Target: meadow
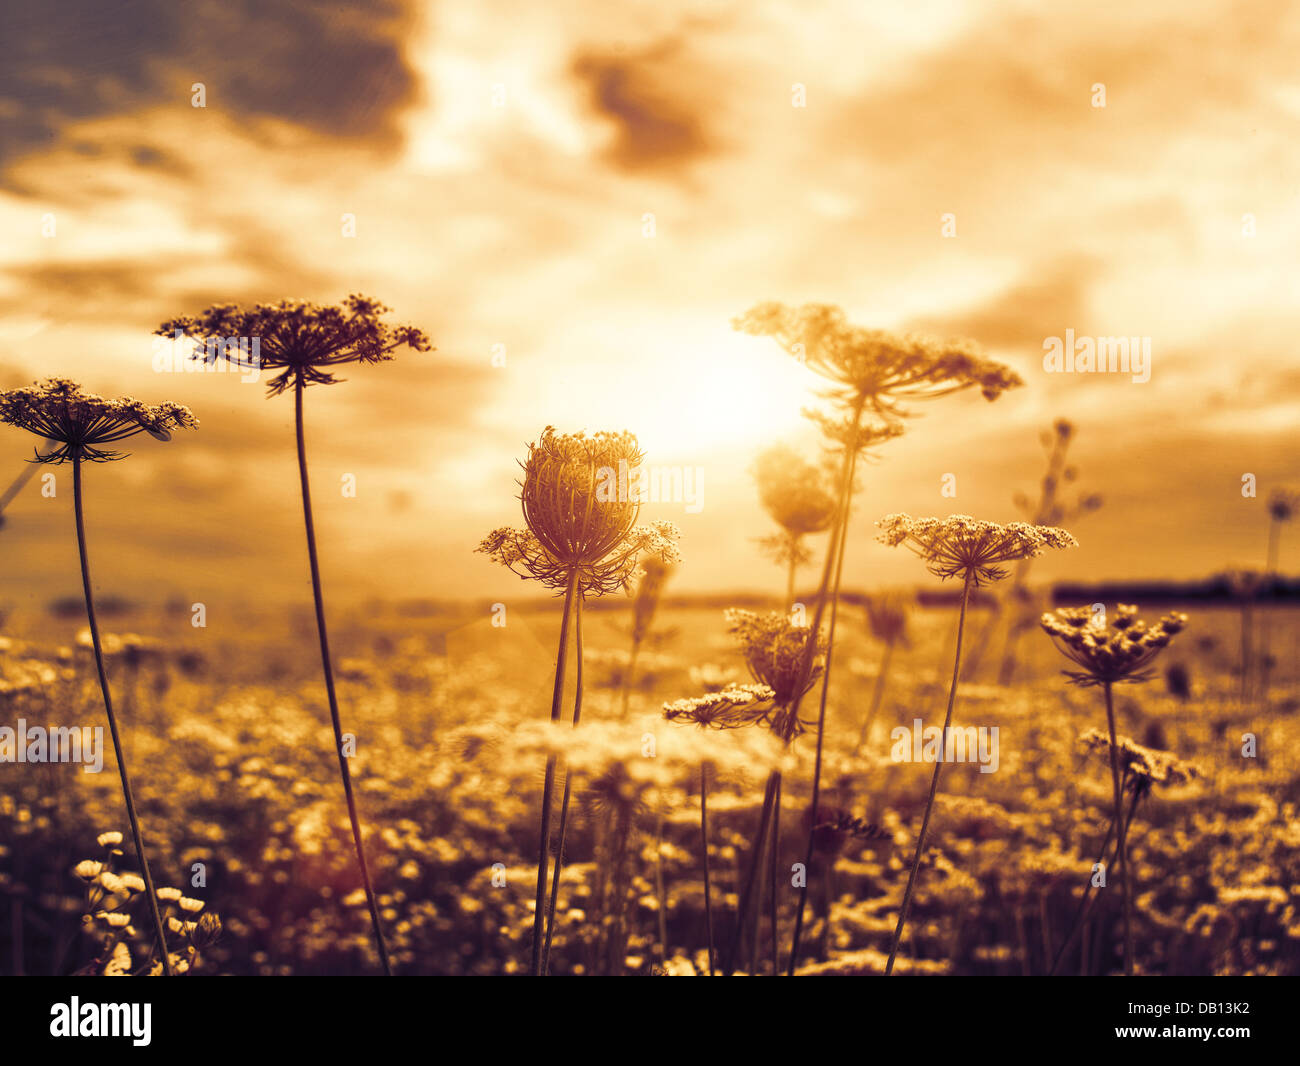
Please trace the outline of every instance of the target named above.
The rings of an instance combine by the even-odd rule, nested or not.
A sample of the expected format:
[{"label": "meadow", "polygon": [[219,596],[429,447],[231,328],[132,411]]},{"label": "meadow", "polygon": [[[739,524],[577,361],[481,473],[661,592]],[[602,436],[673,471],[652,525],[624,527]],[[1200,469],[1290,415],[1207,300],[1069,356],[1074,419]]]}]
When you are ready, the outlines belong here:
[{"label": "meadow", "polygon": [[[105,653],[157,886],[177,886],[221,916],[222,936],[199,953],[195,974],[325,974],[378,971],[379,963],[331,753],[318,663],[301,650],[314,634],[310,611],[247,618],[246,635],[208,636],[181,612],[129,611],[103,620]],[[533,920],[538,811],[549,739],[543,726],[561,614],[554,601],[531,599],[494,614],[491,605],[339,607],[334,623],[337,687],[358,742],[351,767],[393,969],[401,974],[527,974]],[[671,583],[641,647],[622,711],[634,605],[618,596],[585,613],[583,724],[564,753],[575,781],[549,968],[552,974],[704,974],[710,969],[700,849],[700,761],[713,765],[708,804],[713,918],[720,953],[731,935],[774,755],[754,730],[707,732],[665,721],[663,703],[752,680],[718,602],[673,601]],[[1255,611],[1276,656],[1267,705],[1240,702],[1240,611],[1197,603],[1150,683],[1116,688],[1119,733],[1191,764],[1196,777],[1155,782],[1129,823],[1136,970],[1153,974],[1300,974],[1300,697],[1295,668],[1300,612],[1286,606]],[[977,606],[966,623],[971,648],[994,626],[981,658],[961,681],[953,725],[999,728],[997,771],[966,763],[946,767],[896,973],[991,975],[1051,973],[1092,974],[1123,973],[1120,897],[1113,877],[1083,922],[1076,920],[1108,827],[1112,790],[1106,751],[1086,751],[1080,737],[1107,724],[1095,690],[1064,685],[1061,658],[1037,626],[1020,637],[1015,685],[996,684],[1002,620]],[[907,607],[908,645],[897,647],[866,744],[854,754],[884,654],[857,597],[842,593],[825,737],[820,820],[857,819],[878,832],[819,830],[798,974],[883,973],[932,767],[891,759],[890,729],[942,716],[956,631],[951,609]],[[123,937],[147,952],[149,928],[140,911],[126,935],[97,919],[76,864],[104,858],[97,835],[126,829],[111,749],[100,775],[71,764],[0,768],[0,972],[66,974],[103,960],[107,939]],[[68,618],[27,614],[23,639],[0,637],[0,720],[102,722],[90,651]],[[775,912],[784,969],[799,894],[788,871],[803,860],[815,745],[805,734],[786,755]],[[742,937],[737,972],[771,972],[769,898],[757,932]],[[1256,757],[1242,757],[1242,734],[1258,737]],[[114,869],[134,870],[128,842]],[[192,888],[196,862],[206,883]]]}]

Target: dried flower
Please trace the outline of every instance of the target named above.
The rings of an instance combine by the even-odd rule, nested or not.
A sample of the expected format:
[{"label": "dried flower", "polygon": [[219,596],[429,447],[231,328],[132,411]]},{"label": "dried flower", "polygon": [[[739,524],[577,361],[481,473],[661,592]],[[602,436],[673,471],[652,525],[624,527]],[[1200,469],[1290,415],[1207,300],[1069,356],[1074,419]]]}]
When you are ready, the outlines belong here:
[{"label": "dried flower", "polygon": [[1175,612],[1165,615],[1152,627],[1136,618],[1138,607],[1121,603],[1111,617],[1109,625],[1102,623],[1089,607],[1063,608],[1042,615],[1041,625],[1062,653],[1081,667],[1081,671],[1065,671],[1066,677],[1079,686],[1145,682],[1155,675],[1145,669],[1156,656],[1187,624],[1187,614]]},{"label": "dried flower", "polygon": [[861,404],[892,420],[905,414],[898,401],[933,398],[976,386],[991,401],[1009,388],[1023,384],[1018,375],[1005,366],[985,358],[972,343],[964,341],[942,342],[928,338],[849,325],[841,308],[824,304],[807,304],[795,309],[775,302],[761,303],[733,321],[733,327],[753,335],[767,335],[834,385],[828,395],[846,405]]},{"label": "dried flower", "polygon": [[995,564],[1042,555],[1048,548],[1059,549],[1079,546],[1074,536],[1059,528],[1016,522],[1004,526],[963,515],[953,515],[946,518],[914,518],[906,514],[890,514],[876,523],[883,531],[878,539],[891,546],[906,544],[925,560],[931,573],[942,578],[970,576],[973,586],[1002,579],[1007,573]]},{"label": "dried flower", "polygon": [[804,658],[812,632],[810,627],[796,624],[780,611],[760,615],[746,610],[730,609],[725,612],[730,632],[738,638],[748,667],[755,680],[773,691],[773,704],[764,720],[771,730],[787,742],[806,728],[797,713],[799,701],[823,673],[820,658],[826,651],[825,637],[819,634],[814,651],[813,669],[804,675]]},{"label": "dried flower", "polygon": [[[411,326],[392,327],[380,319],[392,309],[375,300],[353,293],[339,306],[325,306],[301,300],[284,300],[276,304],[259,304],[248,310],[233,304],[210,306],[197,317],[183,316],[164,322],[154,333],[163,336],[182,335],[200,340],[235,337],[257,339],[260,354],[256,357],[235,345],[223,344],[213,352],[239,368],[284,370],[268,383],[268,395],[278,395],[292,385],[335,384],[338,380],[329,369],[345,363],[374,363],[393,359],[394,350],[404,345],[421,352],[433,350],[426,334]],[[192,358],[212,358],[206,352],[196,348]]]},{"label": "dried flower", "polygon": [[[1116,743],[1120,767],[1129,780],[1129,787],[1145,794],[1157,785],[1175,785],[1184,784],[1205,777],[1199,767],[1192,763],[1181,759],[1171,752],[1159,750],[1139,744],[1128,737],[1119,736]],[[1111,745],[1107,735],[1096,729],[1089,729],[1079,737],[1079,743],[1087,751],[1104,753],[1108,759]]]},{"label": "dried flower", "polygon": [[536,579],[548,587],[563,591],[576,570],[577,586],[583,595],[599,595],[630,587],[639,572],[640,556],[653,556],[665,563],[677,562],[676,539],[679,533],[673,523],[657,522],[648,527],[633,527],[641,504],[626,487],[631,471],[644,457],[631,433],[559,434],[547,426],[538,442],[529,446],[521,497],[527,530],[502,527],[488,535],[476,549],[522,577]]},{"label": "dried flower", "polygon": [[694,697],[667,702],[663,705],[664,717],[674,723],[690,722],[700,726],[721,729],[737,729],[760,723],[766,718],[775,697],[774,690],[763,684],[744,684]]},{"label": "dried flower", "polygon": [[109,399],[83,392],[77,384],[67,379],[52,378],[33,386],[0,392],[0,420],[56,443],[57,447],[45,452],[37,451],[31,462],[50,464],[79,460],[105,462],[124,458],[126,454],[102,447],[144,432],[163,442],[169,440],[173,429],[196,427],[198,421],[187,407],[172,403],[151,406],[133,398]]}]

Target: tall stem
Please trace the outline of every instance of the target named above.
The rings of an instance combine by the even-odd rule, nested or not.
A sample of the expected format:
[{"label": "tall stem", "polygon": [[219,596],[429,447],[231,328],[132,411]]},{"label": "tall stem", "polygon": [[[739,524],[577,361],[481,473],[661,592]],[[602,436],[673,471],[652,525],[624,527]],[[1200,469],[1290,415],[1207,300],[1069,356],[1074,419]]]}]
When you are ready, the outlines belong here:
[{"label": "tall stem", "polygon": [[709,762],[704,760],[701,765],[700,775],[701,793],[701,839],[703,867],[709,975],[714,976],[714,931],[711,899],[709,845],[707,811],[707,797]]},{"label": "tall stem", "polygon": [[84,593],[88,619],[99,680],[135,848],[147,892],[155,933],[164,971],[168,977],[173,974],[155,888],[148,863],[113,706],[105,668],[93,597],[84,527],[82,492],[81,456],[77,454],[73,460],[74,509]]},{"label": "tall stem", "polygon": [[[1270,656],[1270,643],[1271,629],[1266,617],[1261,629],[1259,658],[1260,662],[1260,698],[1267,707],[1269,692],[1271,667]],[[1280,523],[1276,520],[1270,521],[1267,556],[1265,588],[1271,591],[1276,580],[1277,572],[1278,538]]]},{"label": "tall stem", "polygon": [[927,802],[898,922],[894,935],[885,974],[892,974],[900,941],[909,914],[929,825],[942,770],[949,729],[953,712],[959,677],[963,633],[971,583],[972,573],[968,568],[964,578],[957,633],[953,672],[945,720],[941,738],[943,745],[936,760]]},{"label": "tall stem", "polygon": [[[830,596],[831,615],[824,668],[821,683],[810,820],[804,863],[804,876],[797,907],[790,959],[787,975],[792,977],[796,966],[808,891],[808,876],[812,863],[823,756],[826,711],[833,656],[839,592],[849,523],[853,485],[856,471],[857,449],[852,446],[861,412],[855,416],[854,429],[845,459],[838,520],[838,543],[832,544],[827,561],[828,569],[832,555],[835,560]],[[823,588],[808,644],[809,649],[815,650],[822,608],[827,597]],[[811,660],[805,650],[805,663],[810,665]]]},{"label": "tall stem", "polygon": [[772,975],[776,977],[780,973],[779,964],[778,921],[779,905],[777,888],[778,884],[778,871],[780,835],[781,777],[778,773],[776,781],[773,808],[770,865],[770,919]]},{"label": "tall stem", "polygon": [[[566,762],[564,774],[564,783],[555,867],[548,904],[542,970],[544,976],[548,974],[554,919],[561,877],[571,794],[571,780],[569,768]],[[582,597],[577,595],[573,604],[575,640],[576,675],[575,679],[576,689],[572,724],[574,728],[578,726],[582,709],[583,683]]]},{"label": "tall stem", "polygon": [[791,554],[788,565],[787,582],[786,607],[787,613],[793,606],[795,595],[795,583],[797,560],[797,541],[790,545]]},{"label": "tall stem", "polygon": [[381,925],[379,910],[364,851],[360,821],[354,796],[348,758],[344,751],[344,738],[335,688],[325,615],[311,500],[305,442],[303,403],[304,383],[299,378],[295,388],[296,439],[305,527],[323,672],[340,771],[353,838],[377,946],[385,975],[392,976],[392,969]]},{"label": "tall stem", "polygon": [[750,905],[764,847],[769,831],[774,787],[778,772],[774,770],[769,773],[766,785],[761,816],[744,888],[741,895],[732,938],[724,971],[728,977],[733,973],[738,963],[746,926],[750,911]]},{"label": "tall stem", "polygon": [[1130,874],[1127,861],[1126,838],[1126,825],[1123,814],[1116,726],[1111,682],[1104,682],[1103,687],[1105,696],[1110,743],[1110,754],[1113,788],[1114,816],[1117,826],[1117,869],[1121,878],[1123,899],[1124,949],[1124,964],[1126,976],[1133,976],[1133,945],[1132,940]]},{"label": "tall stem", "polygon": [[[552,800],[556,763],[556,758],[554,754],[547,757],[542,803],[537,881],[536,886],[532,957],[532,975],[542,976],[542,959],[544,936],[543,924],[545,912]],[[559,720],[562,706],[568,647],[569,623],[578,581],[578,573],[575,568],[570,574],[564,601],[550,719],[552,723]]]}]

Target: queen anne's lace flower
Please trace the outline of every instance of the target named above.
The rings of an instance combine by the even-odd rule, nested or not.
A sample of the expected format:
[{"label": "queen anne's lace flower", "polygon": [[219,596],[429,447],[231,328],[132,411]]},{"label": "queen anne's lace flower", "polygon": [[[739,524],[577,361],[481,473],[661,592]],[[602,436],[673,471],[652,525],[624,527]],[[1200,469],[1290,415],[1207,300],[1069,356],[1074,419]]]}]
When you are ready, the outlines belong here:
[{"label": "queen anne's lace flower", "polygon": [[[164,322],[154,333],[170,337],[179,334],[201,341],[234,337],[259,339],[259,358],[237,346],[222,344],[214,353],[239,368],[283,369],[268,383],[269,395],[277,395],[292,385],[334,384],[339,380],[328,369],[349,362],[370,363],[391,360],[395,349],[406,345],[417,351],[432,351],[428,336],[411,326],[392,327],[380,320],[392,309],[375,300],[353,293],[339,306],[325,306],[301,300],[285,300],[275,304],[258,304],[248,310],[233,304],[210,306],[198,316],[184,316]],[[193,358],[212,358],[211,354],[196,348]]]},{"label": "queen anne's lace flower", "polygon": [[1109,625],[1099,624],[1090,607],[1062,608],[1042,615],[1040,624],[1062,653],[1082,669],[1078,671],[1065,671],[1066,676],[1079,686],[1123,683],[1142,683],[1154,675],[1145,668],[1187,624],[1187,614],[1171,612],[1151,626],[1136,618],[1138,607],[1121,603],[1109,618]]},{"label": "queen anne's lace flower", "polygon": [[[1116,743],[1120,768],[1128,777],[1130,787],[1145,793],[1155,786],[1171,786],[1183,784],[1205,777],[1199,767],[1168,752],[1144,746],[1127,737],[1119,736]],[[1109,759],[1110,743],[1107,735],[1096,729],[1089,729],[1079,737],[1079,744],[1089,753],[1102,753]]]},{"label": "queen anne's lace flower", "polygon": [[647,527],[634,526],[641,505],[624,482],[644,456],[631,433],[559,434],[550,426],[528,451],[521,497],[527,529],[497,528],[476,549],[522,577],[536,579],[548,587],[563,591],[576,571],[578,590],[586,597],[629,588],[640,571],[640,559],[648,555],[668,564],[678,562],[676,526],[668,522],[657,522]]},{"label": "queen anne's lace flower", "polygon": [[914,518],[906,514],[890,514],[876,523],[883,531],[878,539],[891,546],[908,545],[926,562],[931,573],[942,578],[969,576],[975,586],[1001,579],[1007,573],[996,564],[1042,555],[1047,549],[1060,549],[1079,546],[1074,537],[1063,529],[1017,522],[1001,525],[963,515],[953,515],[946,518]]},{"label": "queen anne's lace flower", "polygon": [[762,684],[744,684],[695,697],[666,702],[663,707],[665,719],[675,723],[689,722],[705,727],[720,729],[736,729],[757,724],[765,719],[775,695],[772,689]]},{"label": "queen anne's lace flower", "polygon": [[842,310],[834,305],[807,304],[795,309],[775,302],[761,303],[733,321],[733,327],[750,334],[770,336],[789,352],[833,384],[829,396],[846,405],[860,404],[891,420],[905,414],[898,401],[936,397],[976,386],[991,401],[1009,388],[1024,384],[1018,375],[1006,366],[985,358],[973,344],[963,341],[944,342],[924,337],[863,328],[849,324]]},{"label": "queen anne's lace flower", "polygon": [[132,398],[110,399],[83,392],[77,384],[67,379],[52,378],[33,386],[0,392],[0,420],[54,442],[57,446],[43,453],[38,450],[32,462],[54,464],[77,460],[105,462],[124,458],[126,454],[103,447],[144,432],[163,442],[169,440],[173,429],[197,427],[198,422],[189,408],[172,402],[152,406]]}]

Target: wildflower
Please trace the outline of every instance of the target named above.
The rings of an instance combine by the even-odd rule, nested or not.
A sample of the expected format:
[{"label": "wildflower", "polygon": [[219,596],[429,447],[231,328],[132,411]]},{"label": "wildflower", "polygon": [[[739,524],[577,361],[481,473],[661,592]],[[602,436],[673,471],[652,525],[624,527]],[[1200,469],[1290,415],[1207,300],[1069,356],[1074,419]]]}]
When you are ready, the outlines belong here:
[{"label": "wildflower", "polygon": [[810,303],[796,309],[771,301],[760,304],[733,321],[733,327],[750,334],[770,336],[802,362],[832,383],[831,396],[847,404],[860,399],[884,417],[895,418],[904,415],[899,400],[934,398],[976,386],[990,402],[1010,388],[1024,384],[1018,375],[1007,367],[984,357],[973,343],[959,340],[947,341],[850,325],[840,307]]},{"label": "wildflower", "polygon": [[1271,494],[1268,503],[1268,508],[1271,519],[1275,522],[1280,523],[1291,521],[1300,507],[1300,493],[1288,489],[1278,488]]},{"label": "wildflower", "polygon": [[941,578],[970,575],[972,583],[976,586],[1004,578],[1007,573],[996,564],[1042,555],[1048,548],[1059,549],[1079,546],[1074,537],[1063,529],[1017,522],[1001,525],[963,515],[952,515],[947,518],[914,518],[906,514],[890,514],[876,523],[884,531],[878,539],[891,546],[906,545],[914,550],[927,564],[930,572]]},{"label": "wildflower", "polygon": [[157,896],[160,900],[176,902],[182,898],[182,893],[178,889],[171,887],[164,887],[157,890]]},{"label": "wildflower", "polygon": [[692,722],[700,726],[721,729],[738,729],[764,721],[776,693],[765,684],[744,684],[698,696],[664,703],[664,717],[673,723]]},{"label": "wildflower", "polygon": [[730,632],[738,638],[748,667],[754,680],[773,691],[772,708],[763,719],[775,733],[787,742],[806,728],[797,716],[798,702],[821,675],[820,657],[825,654],[826,644],[824,637],[815,642],[814,670],[805,676],[802,661],[811,640],[811,628],[796,624],[779,611],[761,615],[746,610],[730,609],[725,612]]},{"label": "wildflower", "polygon": [[869,627],[874,637],[887,646],[900,645],[904,647],[911,646],[908,632],[909,610],[909,599],[901,595],[880,594],[867,597],[865,604],[865,610]]},{"label": "wildflower", "polygon": [[209,912],[200,916],[190,934],[190,939],[195,948],[202,950],[214,944],[221,936],[223,929],[219,916],[215,913]]},{"label": "wildflower", "polygon": [[198,422],[189,408],[173,403],[151,406],[133,398],[109,399],[83,392],[80,386],[68,379],[52,378],[30,387],[0,392],[0,420],[56,443],[56,447],[36,454],[31,462],[54,465],[70,461],[105,462],[125,458],[125,454],[103,447],[145,432],[161,441],[170,440],[172,429],[197,427]]},{"label": "wildflower", "polygon": [[77,864],[73,874],[83,881],[88,883],[96,881],[105,870],[104,863],[91,860],[83,860]]},{"label": "wildflower", "polygon": [[[1144,794],[1156,786],[1170,786],[1186,784],[1205,776],[1198,766],[1169,752],[1142,745],[1127,737],[1119,736],[1117,742],[1121,770],[1128,780],[1130,788]],[[1109,751],[1110,745],[1108,737],[1097,729],[1089,729],[1079,737],[1079,744],[1088,752]]]},{"label": "wildflower", "polygon": [[629,587],[639,572],[638,559],[643,555],[656,557],[666,564],[678,561],[675,541],[678,534],[672,523],[658,522],[649,527],[634,527],[641,503],[619,490],[620,471],[639,465],[644,457],[632,433],[558,434],[548,426],[538,441],[529,446],[521,495],[526,530],[499,528],[487,536],[477,550],[522,577],[535,579],[551,589],[564,590],[572,579],[581,595],[601,595]]},{"label": "wildflower", "polygon": [[[338,382],[330,369],[346,363],[373,363],[392,360],[396,349],[405,346],[421,352],[433,350],[425,333],[411,326],[392,327],[381,320],[391,309],[363,295],[351,294],[338,306],[324,306],[301,300],[284,300],[276,304],[259,304],[248,310],[233,304],[210,306],[198,316],[182,316],[163,323],[154,333],[170,337],[179,334],[202,341],[208,338],[243,337],[259,339],[259,354],[255,360],[238,346],[222,344],[217,351],[222,359],[240,368],[283,370],[268,383],[268,395],[278,395],[292,385],[297,387]],[[193,358],[212,357],[196,347]]]},{"label": "wildflower", "polygon": [[1137,606],[1120,604],[1111,617],[1109,625],[1099,625],[1090,607],[1064,608],[1043,614],[1040,624],[1061,652],[1080,667],[1080,671],[1063,671],[1074,684],[1084,686],[1124,683],[1140,683],[1151,679],[1155,674],[1145,669],[1187,624],[1187,615],[1177,612],[1168,613],[1151,627],[1136,618]]}]

